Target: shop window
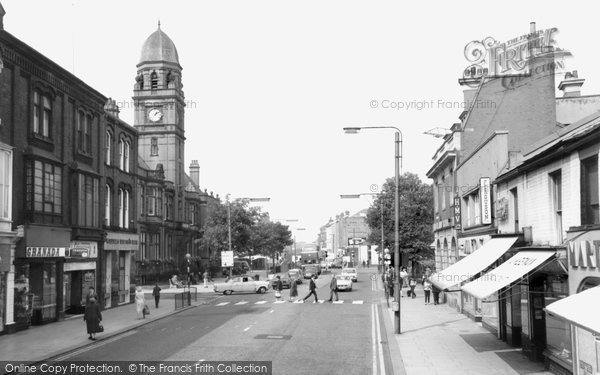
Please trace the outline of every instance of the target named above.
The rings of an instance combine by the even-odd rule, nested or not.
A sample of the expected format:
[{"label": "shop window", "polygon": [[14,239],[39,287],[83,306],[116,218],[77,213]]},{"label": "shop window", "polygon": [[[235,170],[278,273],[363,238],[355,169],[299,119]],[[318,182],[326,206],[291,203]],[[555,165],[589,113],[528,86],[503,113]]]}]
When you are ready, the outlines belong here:
[{"label": "shop window", "polygon": [[581,161],[580,176],[581,215],[581,225],[596,224],[600,224],[599,207],[598,171],[598,157],[594,156]]},{"label": "shop window", "polygon": [[88,227],[97,227],[99,224],[99,180],[93,177],[81,174],[79,174],[78,177],[78,225]]},{"label": "shop window", "polygon": [[546,314],[546,338],[547,342],[546,346],[547,350],[552,356],[565,364],[567,368],[571,368],[572,364],[572,349],[570,323],[564,320],[555,317],[549,314]]},{"label": "shop window", "polygon": [[60,214],[62,211],[62,176],[60,168],[52,164],[36,160],[27,162],[26,167],[26,205],[27,209],[39,212],[54,214]]}]

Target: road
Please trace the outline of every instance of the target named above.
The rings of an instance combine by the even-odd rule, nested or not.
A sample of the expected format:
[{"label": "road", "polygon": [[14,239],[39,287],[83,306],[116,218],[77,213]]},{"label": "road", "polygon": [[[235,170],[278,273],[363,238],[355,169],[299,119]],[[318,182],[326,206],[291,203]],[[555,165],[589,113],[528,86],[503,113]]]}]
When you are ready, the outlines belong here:
[{"label": "road", "polygon": [[[249,360],[273,361],[273,374],[393,374],[384,332],[381,300],[384,293],[371,280],[371,272],[376,275],[376,269],[360,269],[359,281],[354,283],[353,292],[339,292],[340,303],[312,303],[313,297],[305,303],[288,303],[288,290],[283,291],[284,303],[276,303],[273,291],[262,294],[234,294],[230,296],[211,296],[205,304],[159,320],[63,356],[60,360],[89,361],[133,360],[140,361],[238,361]],[[317,281],[319,299],[329,299],[329,287],[330,275],[322,275]],[[299,286],[299,296],[304,297],[307,293],[307,282]]]}]

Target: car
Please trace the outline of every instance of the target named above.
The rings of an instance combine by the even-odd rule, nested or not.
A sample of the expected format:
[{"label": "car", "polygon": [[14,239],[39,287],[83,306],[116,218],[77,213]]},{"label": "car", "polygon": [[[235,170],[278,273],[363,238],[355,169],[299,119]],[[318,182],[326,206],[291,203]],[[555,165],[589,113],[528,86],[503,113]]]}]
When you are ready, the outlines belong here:
[{"label": "car", "polygon": [[303,283],[303,279],[304,277],[301,269],[290,269],[288,272],[288,277],[293,280],[296,280],[296,283],[299,284]]},{"label": "car", "polygon": [[309,279],[315,276],[318,278],[318,276],[321,272],[320,266],[316,264],[308,264],[302,266],[303,273],[304,279]]},{"label": "car", "polygon": [[220,283],[215,283],[213,288],[214,292],[218,293],[222,293],[226,295],[230,295],[234,292],[239,293],[239,292],[246,293],[257,293],[262,294],[266,292],[269,288],[269,282],[256,280],[252,277],[247,275],[243,276],[235,277],[226,282]]},{"label": "car", "polygon": [[347,291],[352,291],[353,284],[351,276],[339,274],[335,276],[337,280],[337,289],[340,291],[344,290]]},{"label": "car", "polygon": [[343,268],[341,272],[342,275],[346,275],[351,277],[352,281],[357,282],[358,280],[358,273],[356,269],[354,268]]},{"label": "car", "polygon": [[[288,277],[283,276],[282,278],[281,276],[282,286],[285,290],[286,288],[288,289],[291,287],[292,279]],[[275,277],[273,280],[272,278],[270,285],[272,289],[275,289],[275,284],[277,280]]]}]

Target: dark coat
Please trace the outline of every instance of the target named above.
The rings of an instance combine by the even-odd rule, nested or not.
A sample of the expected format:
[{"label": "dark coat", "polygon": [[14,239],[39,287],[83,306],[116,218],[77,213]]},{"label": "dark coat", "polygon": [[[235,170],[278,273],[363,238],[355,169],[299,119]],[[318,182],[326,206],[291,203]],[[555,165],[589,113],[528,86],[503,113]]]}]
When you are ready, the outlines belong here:
[{"label": "dark coat", "polygon": [[316,285],[313,278],[311,278],[310,281],[309,285],[309,289],[312,293],[313,292],[317,289],[316,286]]},{"label": "dark coat", "polygon": [[332,278],[330,282],[330,290],[334,291],[337,290],[337,280],[335,276],[332,276]]},{"label": "dark coat", "polygon": [[290,297],[297,297],[298,295],[297,284],[296,280],[292,280],[290,287]]},{"label": "dark coat", "polygon": [[278,278],[275,284],[275,290],[280,291],[284,290],[283,289],[283,282],[279,279]]},{"label": "dark coat", "polygon": [[86,322],[87,332],[89,334],[94,333],[101,332],[99,328],[100,321],[102,321],[102,317],[99,305],[91,302],[86,305],[84,316],[84,321]]},{"label": "dark coat", "polygon": [[153,289],[152,295],[155,297],[160,297],[160,291],[162,290],[159,286],[155,286]]}]

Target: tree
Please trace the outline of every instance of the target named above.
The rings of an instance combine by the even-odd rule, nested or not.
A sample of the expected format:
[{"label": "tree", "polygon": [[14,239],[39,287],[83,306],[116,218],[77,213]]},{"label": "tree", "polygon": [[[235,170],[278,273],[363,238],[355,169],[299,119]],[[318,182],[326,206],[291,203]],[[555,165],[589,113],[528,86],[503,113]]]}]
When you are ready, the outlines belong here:
[{"label": "tree", "polygon": [[[433,191],[432,186],[422,182],[416,174],[406,173],[399,177],[399,246],[403,258],[412,261],[416,261],[434,258],[434,251],[429,247],[434,238],[432,229],[433,221]],[[394,237],[395,182],[393,178],[389,178],[385,183],[380,194],[375,200],[367,212],[367,223],[371,230],[368,242],[375,244],[381,244],[381,208],[383,204],[384,247],[389,248],[393,255]]]},{"label": "tree", "polygon": [[259,254],[273,258],[273,268],[275,268],[275,259],[276,255],[282,252],[285,247],[293,244],[292,234],[288,227],[278,222],[273,222],[266,218],[256,223],[256,224],[252,229],[251,241],[250,242],[255,254]]}]

